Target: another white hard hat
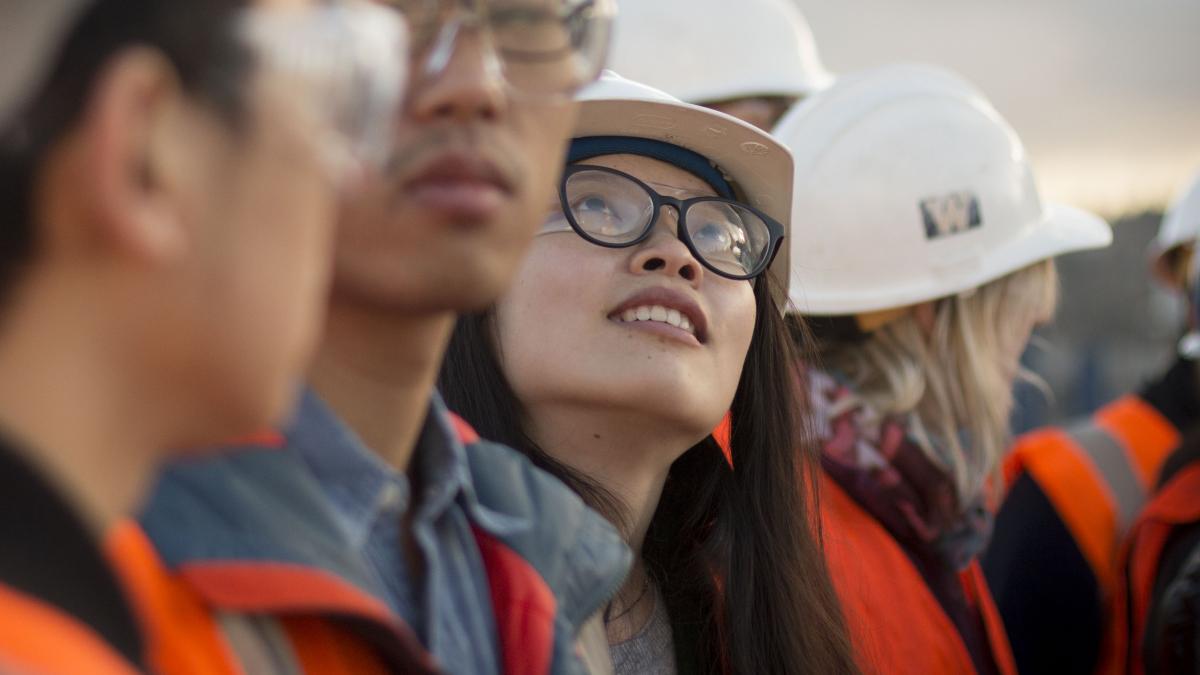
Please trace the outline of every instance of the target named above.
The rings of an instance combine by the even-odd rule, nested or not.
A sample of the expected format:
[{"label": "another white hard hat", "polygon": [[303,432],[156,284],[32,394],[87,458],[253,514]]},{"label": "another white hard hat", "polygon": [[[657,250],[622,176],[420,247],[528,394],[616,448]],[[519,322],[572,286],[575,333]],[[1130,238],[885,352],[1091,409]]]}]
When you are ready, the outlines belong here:
[{"label": "another white hard hat", "polygon": [[832,87],[798,105],[783,118],[773,133],[792,150],[796,163],[790,298],[794,310],[811,315],[853,315],[898,308],[967,291],[1037,262],[1071,251],[1104,247],[1112,241],[1111,228],[1099,217],[1072,207],[1042,204],[1023,146],[1011,128],[976,88],[951,72],[931,66],[898,64],[840,78]]},{"label": "another white hard hat", "polygon": [[629,0],[620,4],[609,61],[611,69],[691,103],[706,103],[753,96],[804,97],[828,85],[832,78],[821,64],[811,30],[793,0]]},{"label": "another white hard hat", "polygon": [[[605,71],[597,82],[581,91],[577,98],[581,102],[578,121],[572,137],[617,136],[655,140],[679,146],[705,157],[721,171],[745,201],[782,224],[789,239],[792,213],[793,163],[786,147],[766,133],[729,115],[681,101],[664,92],[624,78],[611,71]],[[788,240],[784,239],[783,245],[770,269],[782,303],[788,284]]]},{"label": "another white hard hat", "polygon": [[0,7],[0,50],[5,60],[0,69],[0,128],[7,124],[20,107],[32,96],[58,52],[57,46],[81,8],[88,3],[84,0],[5,0]]},{"label": "another white hard hat", "polygon": [[1152,254],[1157,257],[1181,245],[1194,243],[1200,235],[1200,172],[1197,172],[1188,188],[1177,195],[1165,215],[1151,247]]}]

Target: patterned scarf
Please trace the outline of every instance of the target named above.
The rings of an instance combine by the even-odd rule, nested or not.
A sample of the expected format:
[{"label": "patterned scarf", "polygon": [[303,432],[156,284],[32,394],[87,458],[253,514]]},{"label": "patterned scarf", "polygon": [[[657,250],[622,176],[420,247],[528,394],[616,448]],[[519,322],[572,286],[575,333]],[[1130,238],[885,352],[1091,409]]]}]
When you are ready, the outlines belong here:
[{"label": "patterned scarf", "polygon": [[983,548],[990,537],[993,518],[981,495],[961,509],[953,482],[944,470],[928,457],[909,432],[913,423],[910,416],[883,416],[847,387],[826,373],[810,369],[803,375],[807,380],[817,433],[822,445],[822,464],[825,471],[908,550],[922,557],[932,557],[954,570],[964,570]]}]

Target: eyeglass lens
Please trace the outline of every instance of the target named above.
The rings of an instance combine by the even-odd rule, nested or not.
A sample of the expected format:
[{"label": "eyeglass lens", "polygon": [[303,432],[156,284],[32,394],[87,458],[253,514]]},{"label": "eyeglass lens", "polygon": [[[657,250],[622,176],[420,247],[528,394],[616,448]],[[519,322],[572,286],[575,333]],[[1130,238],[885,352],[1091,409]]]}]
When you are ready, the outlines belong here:
[{"label": "eyeglass lens", "polygon": [[[656,214],[654,197],[642,184],[623,174],[593,169],[582,169],[569,174],[564,184],[566,206],[581,234],[599,244],[611,246],[631,245],[643,238]],[[688,238],[705,265],[722,275],[743,278],[761,272],[772,245],[770,228],[756,213],[732,201],[719,198],[686,200],[682,217]]]},{"label": "eyeglass lens", "polygon": [[389,4],[405,15],[413,29],[413,53],[426,61],[422,65],[435,73],[443,69],[466,24],[486,26],[485,39],[493,51],[507,82],[517,92],[536,95],[569,95],[598,75],[607,52],[614,6],[611,0],[390,0]]}]

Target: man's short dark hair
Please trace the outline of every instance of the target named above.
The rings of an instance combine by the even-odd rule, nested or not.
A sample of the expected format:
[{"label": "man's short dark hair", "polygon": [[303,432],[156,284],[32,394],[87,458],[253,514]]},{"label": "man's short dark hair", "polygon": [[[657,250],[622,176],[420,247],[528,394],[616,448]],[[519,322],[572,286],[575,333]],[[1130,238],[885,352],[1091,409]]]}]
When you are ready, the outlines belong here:
[{"label": "man's short dark hair", "polygon": [[241,84],[249,67],[250,55],[237,41],[234,26],[238,10],[246,4],[243,0],[96,0],[84,10],[62,44],[54,64],[38,92],[11,124],[0,130],[0,296],[10,290],[21,268],[32,258],[36,234],[32,198],[42,161],[55,142],[77,124],[97,81],[110,60],[124,49],[140,46],[156,49],[173,65],[185,91],[209,105],[233,126],[239,121]]}]

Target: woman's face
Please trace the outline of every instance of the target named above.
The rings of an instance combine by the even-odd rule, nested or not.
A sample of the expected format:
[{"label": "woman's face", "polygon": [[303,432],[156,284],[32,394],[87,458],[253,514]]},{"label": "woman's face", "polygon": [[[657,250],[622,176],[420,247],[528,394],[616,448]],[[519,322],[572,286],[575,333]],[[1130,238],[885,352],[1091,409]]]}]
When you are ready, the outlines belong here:
[{"label": "woman's face", "polygon": [[[650,238],[629,248],[605,248],[588,242],[564,225],[561,218],[537,237],[510,291],[499,302],[496,314],[500,360],[517,396],[536,421],[538,409],[552,406],[597,407],[644,416],[669,426],[672,433],[687,432],[698,441],[711,432],[733,401],[755,326],[756,305],[751,281],[737,281],[718,276],[697,262],[676,235],[677,212],[665,207]],[[694,175],[666,163],[638,156],[622,154],[590,159],[585,163],[613,168],[638,178],[663,195],[685,198],[714,195],[712,188]],[[604,209],[605,205],[591,197],[588,208]],[[562,211],[556,202],[551,212],[556,216]]]}]

